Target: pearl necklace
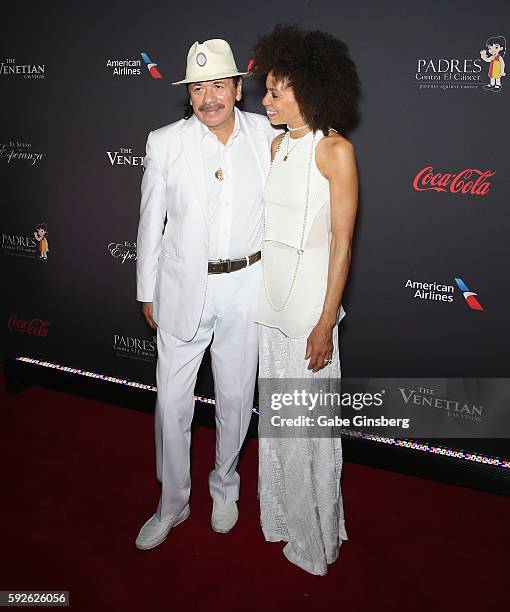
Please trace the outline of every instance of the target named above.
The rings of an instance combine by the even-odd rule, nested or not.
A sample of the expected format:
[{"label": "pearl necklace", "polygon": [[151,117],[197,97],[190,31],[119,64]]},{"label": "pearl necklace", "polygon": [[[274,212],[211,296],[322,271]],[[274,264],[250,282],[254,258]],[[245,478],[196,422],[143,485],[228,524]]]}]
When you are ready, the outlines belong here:
[{"label": "pearl necklace", "polygon": [[[312,160],[314,155],[315,135],[313,133],[309,160],[305,204],[302,231],[301,230],[300,246],[297,250],[297,260],[288,294],[281,307],[276,307],[273,303],[270,297],[267,285],[264,263],[265,263],[265,237],[266,233],[265,212],[265,206],[262,215],[262,245],[261,249],[262,269],[263,282],[266,296],[269,305],[273,311],[278,312],[283,311],[290,299],[296,282],[297,276],[301,261],[301,258],[304,252],[304,242],[307,220],[309,204],[310,181]],[[268,174],[266,180],[266,185],[269,180],[273,166],[284,138],[282,137],[275,152],[275,156],[271,162]]]},{"label": "pearl necklace", "polygon": [[309,124],[304,124],[298,127],[292,128],[288,125],[287,124],[287,128],[289,132],[293,132],[298,131],[302,129],[310,127],[307,125]]}]

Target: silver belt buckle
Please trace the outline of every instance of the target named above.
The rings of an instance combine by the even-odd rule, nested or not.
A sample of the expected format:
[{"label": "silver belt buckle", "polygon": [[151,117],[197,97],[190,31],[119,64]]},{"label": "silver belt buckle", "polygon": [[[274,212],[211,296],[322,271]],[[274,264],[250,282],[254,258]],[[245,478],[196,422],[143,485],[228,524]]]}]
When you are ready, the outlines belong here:
[{"label": "silver belt buckle", "polygon": [[231,271],[232,263],[230,259],[220,259],[219,262],[222,263],[227,263],[227,268],[226,273],[230,273]]}]

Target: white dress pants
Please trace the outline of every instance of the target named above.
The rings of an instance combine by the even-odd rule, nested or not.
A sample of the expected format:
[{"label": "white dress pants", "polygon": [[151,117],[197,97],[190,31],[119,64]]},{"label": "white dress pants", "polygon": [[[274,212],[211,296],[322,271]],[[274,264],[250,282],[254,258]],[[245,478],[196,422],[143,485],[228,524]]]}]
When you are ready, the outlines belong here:
[{"label": "white dress pants", "polygon": [[[191,426],[194,410],[194,393],[198,370],[205,351],[212,339],[210,351],[215,390],[216,445],[215,464],[209,476],[209,488],[213,500],[224,503],[235,501],[239,498],[240,477],[236,470],[239,454],[251,419],[258,357],[258,326],[254,323],[261,268],[260,261],[248,267],[228,274],[209,275],[203,312],[197,333],[191,341],[184,342],[158,328],[157,333],[158,356],[156,377],[158,389],[155,416],[155,432],[157,477],[163,487],[157,510],[159,520],[170,519],[180,513],[188,502],[191,488],[190,467],[190,452]],[[200,405],[199,410],[209,409]]]}]

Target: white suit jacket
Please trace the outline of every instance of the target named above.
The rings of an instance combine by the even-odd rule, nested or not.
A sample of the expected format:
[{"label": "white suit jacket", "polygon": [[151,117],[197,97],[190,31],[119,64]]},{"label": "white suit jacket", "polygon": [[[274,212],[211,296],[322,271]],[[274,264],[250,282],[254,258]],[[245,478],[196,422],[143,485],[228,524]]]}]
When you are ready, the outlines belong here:
[{"label": "white suit jacket", "polygon": [[[190,341],[198,329],[204,302],[208,278],[209,218],[206,184],[201,151],[202,131],[198,120],[194,114],[189,120],[181,120],[153,131],[148,136],[141,189],[140,216],[137,239],[137,301],[153,303],[153,318],[162,329],[183,341]],[[252,169],[259,174],[262,187],[266,177],[270,162],[270,143],[277,134],[265,116],[241,111],[237,109],[240,130],[248,136],[256,154],[259,166]]]}]

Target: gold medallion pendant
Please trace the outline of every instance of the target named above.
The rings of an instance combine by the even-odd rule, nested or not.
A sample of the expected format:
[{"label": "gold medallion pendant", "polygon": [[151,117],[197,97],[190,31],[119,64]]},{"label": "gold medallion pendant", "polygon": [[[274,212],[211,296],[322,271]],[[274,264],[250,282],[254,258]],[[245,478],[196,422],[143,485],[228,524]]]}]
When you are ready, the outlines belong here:
[{"label": "gold medallion pendant", "polygon": [[217,180],[223,181],[224,179],[224,173],[222,169],[221,168],[217,170],[214,175]]}]

